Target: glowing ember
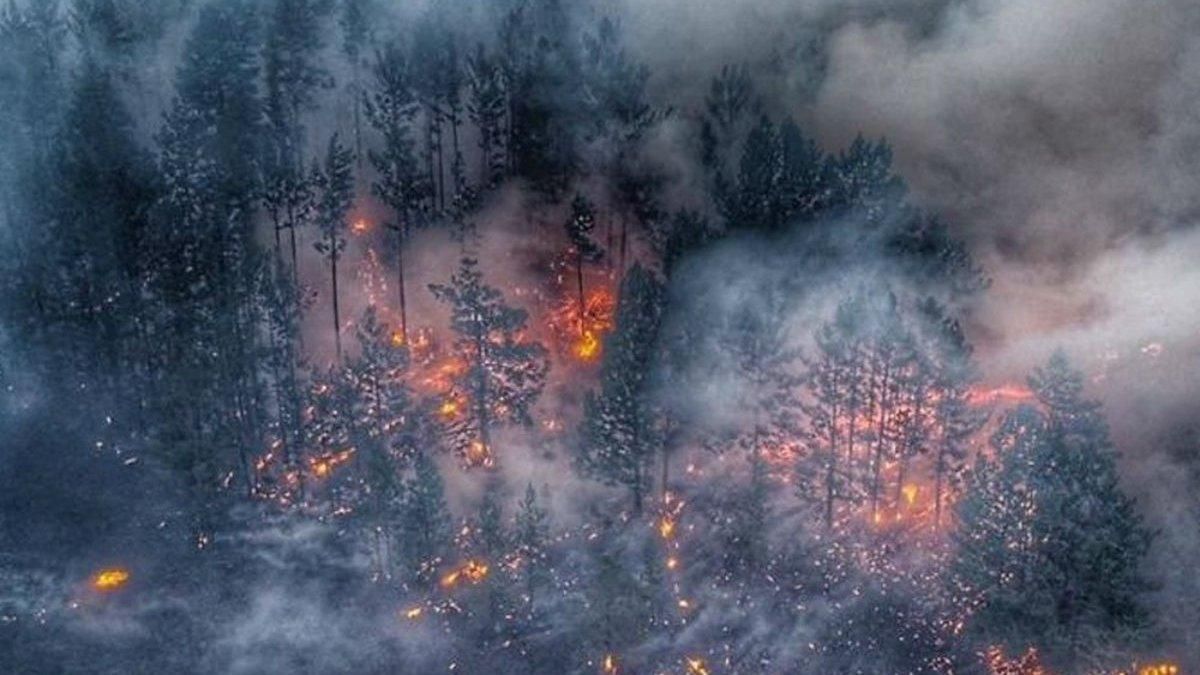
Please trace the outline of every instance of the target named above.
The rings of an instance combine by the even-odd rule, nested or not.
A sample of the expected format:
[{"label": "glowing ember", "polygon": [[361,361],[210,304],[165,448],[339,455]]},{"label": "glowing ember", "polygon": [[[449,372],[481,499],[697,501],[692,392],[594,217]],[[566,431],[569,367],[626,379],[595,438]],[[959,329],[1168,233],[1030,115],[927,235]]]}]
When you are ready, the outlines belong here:
[{"label": "glowing ember", "polygon": [[689,675],[710,675],[710,671],[708,669],[704,660],[700,658],[687,657],[685,660]]},{"label": "glowing ember", "polygon": [[614,675],[619,672],[616,659],[612,654],[607,654],[602,661],[602,672],[606,675]]},{"label": "glowing ember", "polygon": [[419,607],[413,607],[408,609],[404,613],[405,617],[409,620],[415,620],[421,617],[423,613],[423,608]]},{"label": "glowing ember", "polygon": [[369,223],[364,219],[357,219],[352,223],[351,228],[352,233],[356,235],[363,235],[369,231]]},{"label": "glowing ember", "polygon": [[473,585],[480,583],[488,576],[489,568],[487,564],[476,560],[468,560],[458,568],[444,575],[441,581],[441,585],[445,588],[451,588],[457,585],[460,581],[464,581]]},{"label": "glowing ember", "polygon": [[1034,648],[1030,648],[1021,656],[1010,660],[1006,657],[1002,649],[997,646],[990,646],[984,654],[984,660],[990,675],[1049,675],[1048,671],[1042,667],[1037,652]]},{"label": "glowing ember", "polygon": [[915,484],[909,483],[903,486],[901,490],[905,502],[909,507],[913,506],[919,493],[919,486]]},{"label": "glowing ember", "polygon": [[399,348],[405,346],[406,340],[403,331],[395,330],[390,334],[390,344],[394,347]]},{"label": "glowing ember", "polygon": [[665,516],[660,519],[658,529],[660,534],[663,539],[671,539],[674,533],[675,527],[675,521],[670,516]]},{"label": "glowing ember", "polygon": [[480,441],[474,440],[468,449],[466,459],[468,464],[472,466],[492,466],[493,460],[490,449]]},{"label": "glowing ember", "polygon": [[1178,665],[1173,663],[1160,663],[1141,667],[1138,671],[1138,675],[1178,675],[1180,672]]},{"label": "glowing ember", "polygon": [[128,582],[130,575],[127,570],[119,568],[112,568],[99,571],[92,579],[91,584],[94,589],[101,591],[112,591],[122,587]]},{"label": "glowing ember", "polygon": [[309,466],[311,474],[316,478],[326,478],[332,474],[333,470],[349,461],[355,452],[354,448],[350,448],[339,452],[329,453],[313,458],[309,458]]}]

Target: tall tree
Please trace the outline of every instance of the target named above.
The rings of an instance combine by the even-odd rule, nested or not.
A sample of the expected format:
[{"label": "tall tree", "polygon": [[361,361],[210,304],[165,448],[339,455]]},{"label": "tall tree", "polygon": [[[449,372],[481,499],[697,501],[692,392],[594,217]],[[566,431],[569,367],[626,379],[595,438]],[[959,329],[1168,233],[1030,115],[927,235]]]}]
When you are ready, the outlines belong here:
[{"label": "tall tree", "polygon": [[585,333],[587,322],[587,312],[583,271],[585,261],[594,262],[601,257],[602,251],[590,236],[595,227],[595,211],[590,200],[581,194],[577,194],[571,204],[571,214],[564,227],[573,248],[577,284],[579,319],[579,329],[581,337]]},{"label": "tall tree", "polygon": [[649,374],[663,312],[664,286],[648,271],[635,264],[623,282],[617,310],[616,328],[608,338],[601,373],[600,392],[589,394],[585,402],[585,415],[577,464],[586,473],[608,484],[627,488],[632,496],[635,512],[641,513],[645,494],[648,490],[655,449],[655,422],[649,394]]},{"label": "tall tree", "polygon": [[408,337],[407,305],[404,255],[407,238],[412,227],[423,222],[431,185],[418,167],[412,135],[412,121],[418,109],[408,61],[403,51],[394,45],[388,45],[377,54],[373,70],[375,86],[365,99],[365,109],[368,120],[382,137],[383,149],[370,151],[370,160],[378,175],[372,186],[373,193],[392,211],[393,219],[387,226],[396,234],[397,282],[401,334],[406,341]]},{"label": "tall tree", "polygon": [[972,473],[971,485],[958,510],[960,526],[955,538],[958,549],[950,571],[954,589],[971,608],[970,630],[1019,652],[1034,644],[1052,664],[1076,672],[1118,666],[1145,639],[1148,622],[1140,597],[1148,588],[1138,568],[1152,540],[1131,500],[1119,487],[1115,454],[1098,404],[1082,397],[1082,377],[1059,353],[1028,379],[1044,411],[1025,406],[1007,416],[993,440],[998,458],[995,463],[985,461]]},{"label": "tall tree", "polygon": [[345,234],[347,224],[346,220],[353,201],[353,152],[339,143],[336,132],[330,140],[323,165],[318,175],[318,184],[322,192],[318,205],[318,223],[322,238],[313,244],[316,250],[328,259],[331,278],[331,300],[336,354],[339,361],[342,357],[338,280],[338,262],[346,245]]},{"label": "tall tree", "polygon": [[459,382],[469,401],[471,414],[452,424],[452,444],[469,464],[491,466],[494,462],[491,431],[499,424],[532,424],[532,407],[544,388],[548,365],[545,348],[539,343],[529,341],[524,335],[528,317],[526,311],[506,305],[500,291],[484,283],[477,261],[466,257],[448,285],[429,285],[436,298],[450,306],[452,328],[456,335],[455,349],[467,366]]}]

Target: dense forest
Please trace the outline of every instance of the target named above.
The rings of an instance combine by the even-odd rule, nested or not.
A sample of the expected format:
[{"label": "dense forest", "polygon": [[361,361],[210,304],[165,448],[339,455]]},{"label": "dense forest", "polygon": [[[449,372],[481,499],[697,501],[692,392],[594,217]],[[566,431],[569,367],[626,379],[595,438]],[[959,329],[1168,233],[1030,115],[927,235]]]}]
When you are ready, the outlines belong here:
[{"label": "dense forest", "polygon": [[[810,112],[819,82],[793,100],[780,94],[781,77],[826,78],[833,53],[815,28],[768,59],[731,58],[680,84],[654,67],[693,55],[653,53],[626,2],[546,0],[8,0],[0,10],[0,663],[11,673],[917,673],[1175,675],[1200,666],[1200,591],[1190,577],[1198,525],[1195,417],[1139,435],[1112,431],[1095,345],[1049,338],[1034,358],[996,365],[1004,338],[987,327],[1015,273],[1007,266],[1031,229],[990,246],[967,210],[916,190],[894,154],[905,150],[866,127],[831,141]],[[1149,390],[1164,369],[1195,381],[1195,354],[1164,368],[1163,344],[1147,341],[1117,355]],[[1152,456],[1183,483],[1158,491],[1137,458]],[[893,22],[900,5],[863,10],[845,21]],[[932,32],[945,5],[928,2],[917,24]]]}]

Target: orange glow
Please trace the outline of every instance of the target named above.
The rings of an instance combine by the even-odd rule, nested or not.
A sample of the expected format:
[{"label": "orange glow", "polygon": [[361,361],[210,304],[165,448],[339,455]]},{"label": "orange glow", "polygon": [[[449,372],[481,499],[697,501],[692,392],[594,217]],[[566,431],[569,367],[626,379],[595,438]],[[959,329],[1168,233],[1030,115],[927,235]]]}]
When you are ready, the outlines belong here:
[{"label": "orange glow", "polygon": [[461,580],[473,585],[480,583],[488,576],[489,568],[487,564],[476,560],[468,560],[459,567],[443,576],[441,580],[441,585],[445,588],[449,589],[457,585]]},{"label": "orange glow", "polygon": [[1033,401],[1035,397],[1034,393],[1026,386],[1015,384],[1008,384],[994,387],[972,387],[968,393],[967,398],[969,404],[977,406],[996,404],[1004,404]]},{"label": "orange glow", "polygon": [[444,419],[448,421],[452,420],[458,417],[460,410],[460,400],[455,396],[445,399],[438,409],[439,415]]},{"label": "orange glow", "polygon": [[415,620],[421,617],[423,613],[423,608],[419,607],[413,607],[408,609],[404,613],[405,617],[410,620]]},{"label": "orange glow", "polygon": [[1138,675],[1178,675],[1180,672],[1179,665],[1172,663],[1161,663],[1159,664],[1149,665],[1139,668]]},{"label": "orange glow", "polygon": [[469,465],[474,466],[492,466],[493,462],[491,451],[485,444],[478,440],[474,440],[469,446],[466,459]]},{"label": "orange glow", "polygon": [[394,347],[398,348],[405,346],[406,340],[403,331],[399,330],[393,330],[390,336],[390,344]]},{"label": "orange glow", "polygon": [[710,675],[710,673],[705,662],[702,658],[697,658],[689,657],[684,660],[688,669],[688,675]]},{"label": "orange glow", "polygon": [[573,350],[575,355],[582,361],[593,361],[599,356],[601,344],[594,332],[589,330],[585,332],[576,344]]},{"label": "orange glow", "polygon": [[677,558],[672,556],[667,558],[666,564],[667,570],[674,570],[678,568],[679,562]]},{"label": "orange glow", "polygon": [[605,287],[595,287],[585,295],[583,313],[581,317],[579,299],[572,293],[565,294],[560,305],[549,313],[547,324],[551,331],[558,339],[562,349],[581,362],[595,362],[603,352],[602,337],[613,329],[616,305],[616,300],[612,291]]},{"label": "orange glow", "polygon": [[660,519],[658,530],[663,539],[671,539],[675,530],[675,521],[669,516],[665,516]]},{"label": "orange glow", "polygon": [[357,219],[352,223],[351,228],[352,233],[356,235],[362,235],[369,231],[369,223],[364,219]]},{"label": "orange glow", "polygon": [[603,659],[601,672],[607,675],[614,675],[619,672],[616,659],[612,654],[607,654]]},{"label": "orange glow", "polygon": [[1048,671],[1042,667],[1037,651],[1032,647],[1019,657],[1008,659],[1001,648],[997,646],[991,646],[985,651],[984,660],[990,675],[1050,675]]},{"label": "orange glow", "polygon": [[909,507],[913,506],[919,493],[919,486],[912,483],[908,483],[903,486],[901,490],[905,502]]},{"label": "orange glow", "polygon": [[316,478],[326,478],[332,474],[333,470],[349,461],[355,452],[354,448],[350,448],[339,452],[331,453],[327,453],[318,457],[309,459],[309,466],[311,474]]},{"label": "orange glow", "polygon": [[120,568],[111,568],[99,571],[93,577],[91,583],[92,587],[99,591],[112,591],[122,587],[128,582],[130,575],[127,570]]}]

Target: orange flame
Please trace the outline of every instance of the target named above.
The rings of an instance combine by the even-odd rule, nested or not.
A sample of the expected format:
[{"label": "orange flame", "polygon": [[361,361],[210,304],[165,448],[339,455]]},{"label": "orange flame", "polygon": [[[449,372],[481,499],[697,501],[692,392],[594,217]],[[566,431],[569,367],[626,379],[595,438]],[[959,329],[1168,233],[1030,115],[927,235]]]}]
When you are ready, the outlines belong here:
[{"label": "orange flame", "polygon": [[461,581],[465,581],[473,585],[480,583],[488,576],[489,568],[486,563],[475,560],[468,560],[459,567],[443,576],[441,580],[441,585],[445,588],[449,589],[455,586]]},{"label": "orange flame", "polygon": [[602,663],[602,673],[605,675],[616,675],[618,672],[618,666],[615,657],[611,654],[606,654]]},{"label": "orange flame", "polygon": [[1138,670],[1138,675],[1177,675],[1181,672],[1177,664],[1166,662],[1168,663],[1162,663],[1144,666]]},{"label": "orange flame", "polygon": [[407,609],[404,613],[405,617],[409,620],[415,620],[421,617],[423,613],[423,608],[418,606]]},{"label": "orange flame", "polygon": [[130,574],[127,570],[120,568],[112,568],[99,571],[93,577],[91,583],[92,587],[99,591],[112,591],[122,587],[127,583],[130,578]]},{"label": "orange flame", "polygon": [[710,675],[710,672],[707,667],[705,662],[702,658],[694,657],[687,657],[685,660],[689,675]]}]

